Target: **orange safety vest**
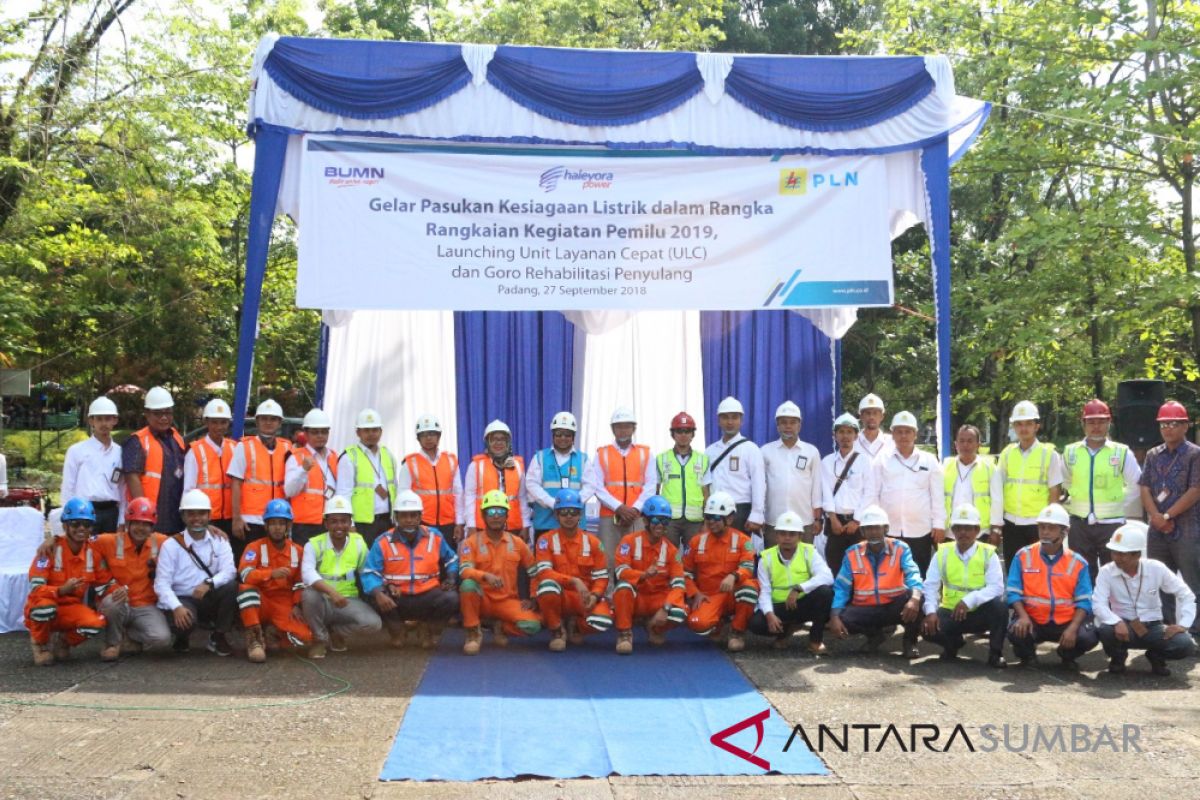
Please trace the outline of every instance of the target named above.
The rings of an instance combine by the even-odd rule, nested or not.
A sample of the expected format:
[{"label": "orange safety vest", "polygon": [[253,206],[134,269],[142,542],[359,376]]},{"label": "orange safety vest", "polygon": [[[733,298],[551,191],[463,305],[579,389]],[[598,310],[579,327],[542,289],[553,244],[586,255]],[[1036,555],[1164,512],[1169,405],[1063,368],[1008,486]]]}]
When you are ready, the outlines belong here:
[{"label": "orange safety vest", "polygon": [[[157,506],[159,488],[161,484],[164,459],[164,453],[161,445],[148,426],[133,433],[139,440],[145,455],[144,471],[141,477],[143,495]],[[171,432],[181,451],[186,453],[187,447],[182,437],[176,429],[172,428]],[[126,492],[128,501],[134,499],[127,487]]]},{"label": "orange safety vest", "polygon": [[167,537],[164,533],[153,532],[144,543],[139,553],[128,533],[113,533],[100,535],[91,543],[101,559],[101,567],[110,576],[112,585],[123,585],[129,590],[128,604],[133,607],[152,606],[158,601],[153,586],[153,572],[156,567],[160,549]]},{"label": "orange safety vest", "polygon": [[[484,529],[485,525],[482,512],[482,498],[487,492],[500,489],[499,473],[489,455],[480,454],[473,457],[472,467],[476,470],[475,528]],[[523,459],[519,456],[514,456],[515,467],[505,470],[505,491],[509,504],[509,513],[507,519],[507,527],[511,532],[525,527],[519,501],[519,494],[525,471]]]},{"label": "orange safety vest", "polygon": [[901,562],[901,545],[888,539],[886,543],[886,554],[881,564],[881,571],[877,574],[866,555],[867,544],[863,542],[852,547],[848,552],[850,567],[853,578],[852,593],[852,605],[861,606],[873,606],[884,605],[905,594],[907,590]]},{"label": "orange safety vest", "polygon": [[1075,594],[1080,570],[1086,568],[1085,562],[1064,546],[1062,556],[1051,567],[1040,555],[1041,545],[1037,543],[1023,548],[1019,553],[1023,589],[1021,599],[1029,616],[1038,624],[1068,624],[1075,614]]},{"label": "orange safety vest", "polygon": [[228,436],[222,439],[220,456],[213,456],[207,437],[192,443],[191,450],[197,463],[197,488],[204,492],[209,499],[212,509],[211,518],[215,520],[226,520],[232,518],[232,479],[226,474],[233,456],[233,445]]},{"label": "orange safety vest", "polygon": [[261,515],[270,500],[285,497],[284,487],[285,460],[290,448],[287,441],[277,437],[274,451],[269,452],[256,435],[242,439],[245,455],[246,466],[241,493],[241,515]]},{"label": "orange safety vest", "polygon": [[[631,447],[628,454],[622,455],[615,445],[607,445],[599,449],[598,454],[600,465],[604,475],[605,487],[621,504],[632,505],[643,492],[646,467],[650,457],[650,451],[647,445],[636,444]],[[611,517],[615,513],[601,503],[601,517]]]},{"label": "orange safety vest", "polygon": [[383,559],[383,581],[401,594],[415,595],[436,589],[440,584],[440,556],[442,540],[440,534],[423,527],[419,535],[426,537],[423,543],[418,540],[416,547],[411,550],[405,544],[393,542],[389,531],[379,537]]},{"label": "orange safety vest", "polygon": [[414,453],[405,457],[404,462],[410,473],[413,491],[420,496],[423,506],[422,523],[437,526],[456,523],[456,498],[453,492],[454,479],[458,469],[458,461],[456,455],[444,452],[439,455],[437,463],[432,465],[422,453]]},{"label": "orange safety vest", "polygon": [[[327,447],[327,463],[331,474],[335,481],[335,486],[327,485],[324,469],[317,463],[307,473],[307,483],[301,492],[290,499],[295,524],[323,524],[325,501],[333,495],[336,485],[338,458],[336,452]],[[291,450],[291,457],[302,460],[305,452],[310,453],[316,462],[316,452],[307,444],[305,447]]]}]

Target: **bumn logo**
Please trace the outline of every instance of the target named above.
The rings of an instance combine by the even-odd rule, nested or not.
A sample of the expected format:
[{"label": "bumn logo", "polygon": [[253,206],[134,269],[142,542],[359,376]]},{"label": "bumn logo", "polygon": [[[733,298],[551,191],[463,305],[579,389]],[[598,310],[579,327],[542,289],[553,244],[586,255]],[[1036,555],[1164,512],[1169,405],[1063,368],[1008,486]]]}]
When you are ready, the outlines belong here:
[{"label": "bumn logo", "polygon": [[[764,721],[770,717],[770,710],[766,709],[712,735],[709,740],[713,745],[764,770],[769,771],[771,767],[768,761],[755,755],[764,738]],[[753,726],[756,730],[756,741],[753,751],[747,751],[730,743],[728,739],[743,730]]]}]

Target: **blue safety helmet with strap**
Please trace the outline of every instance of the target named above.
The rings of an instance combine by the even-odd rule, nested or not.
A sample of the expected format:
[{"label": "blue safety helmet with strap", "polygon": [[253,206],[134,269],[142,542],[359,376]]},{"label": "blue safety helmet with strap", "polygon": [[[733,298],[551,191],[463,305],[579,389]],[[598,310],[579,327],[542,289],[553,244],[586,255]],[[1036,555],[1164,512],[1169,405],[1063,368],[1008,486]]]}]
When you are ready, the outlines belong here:
[{"label": "blue safety helmet with strap", "polygon": [[583,504],[580,493],[576,489],[565,488],[558,491],[555,499],[554,510],[571,509],[583,510]]},{"label": "blue safety helmet with strap", "polygon": [[63,506],[63,511],[61,517],[61,522],[77,521],[86,520],[94,523],[97,519],[93,503],[85,498],[73,497]]},{"label": "blue safety helmet with strap", "polygon": [[278,518],[285,519],[289,521],[293,521],[293,513],[290,504],[285,500],[277,498],[269,501],[263,514],[263,520]]},{"label": "blue safety helmet with strap", "polygon": [[670,518],[672,514],[671,506],[667,499],[659,495],[652,495],[646,499],[642,509],[642,513],[644,517],[663,517]]}]

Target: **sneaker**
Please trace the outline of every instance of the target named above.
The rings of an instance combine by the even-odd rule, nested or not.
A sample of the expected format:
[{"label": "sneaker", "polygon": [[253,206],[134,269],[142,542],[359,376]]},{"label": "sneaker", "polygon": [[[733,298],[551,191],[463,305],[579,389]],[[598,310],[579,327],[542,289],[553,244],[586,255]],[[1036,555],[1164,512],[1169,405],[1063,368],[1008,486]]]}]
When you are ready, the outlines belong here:
[{"label": "sneaker", "polygon": [[625,655],[632,654],[633,650],[633,638],[631,630],[618,631],[616,647],[615,649],[617,654]]},{"label": "sneaker", "polygon": [[1152,674],[1162,677],[1167,677],[1171,675],[1171,671],[1164,660],[1153,658],[1149,658]]},{"label": "sneaker", "polygon": [[57,634],[53,637],[51,646],[54,659],[57,661],[63,661],[70,658],[70,647],[64,636],[60,634]]},{"label": "sneaker", "polygon": [[497,647],[506,647],[509,642],[502,622],[494,622],[492,626],[493,642]]},{"label": "sneaker", "polygon": [[1036,653],[1026,656],[1019,656],[1019,665],[1023,667],[1032,667],[1037,666],[1040,662]]},{"label": "sneaker", "polygon": [[821,641],[810,641],[807,646],[810,654],[814,656],[826,655],[828,651],[826,645]]},{"label": "sneaker", "polygon": [[726,646],[729,652],[740,652],[744,650],[745,644],[742,632],[736,630],[731,632]]},{"label": "sneaker", "polygon": [[348,648],[344,635],[334,632],[330,632],[329,650],[333,652],[345,652]]},{"label": "sneaker", "polygon": [[999,653],[989,653],[988,666],[997,669],[1005,669],[1008,665],[1004,656]]},{"label": "sneaker", "polygon": [[230,656],[233,652],[224,633],[213,631],[205,648],[210,652],[222,657]]},{"label": "sneaker", "polygon": [[417,634],[419,645],[422,649],[433,649],[437,644],[438,636],[435,632],[431,623],[423,623],[419,626]]},{"label": "sneaker", "polygon": [[907,659],[912,660],[920,657],[920,653],[918,649],[916,640],[909,640],[907,639],[902,642],[901,655]]},{"label": "sneaker", "polygon": [[955,662],[959,659],[957,650],[945,649],[939,656],[939,660],[945,662]]},{"label": "sneaker", "polygon": [[175,633],[172,645],[173,651],[177,653],[188,653],[190,650],[190,635],[186,632]]},{"label": "sneaker", "polygon": [[405,648],[407,641],[407,634],[405,628],[397,628],[391,630],[389,633],[389,638],[391,646],[395,648]]},{"label": "sneaker", "polygon": [[480,651],[482,639],[482,630],[478,627],[466,628],[466,640],[463,647],[463,651],[464,655],[472,656],[477,655]]},{"label": "sneaker", "polygon": [[552,637],[547,648],[553,652],[560,652],[565,651],[567,644],[566,634],[562,627],[552,631]]},{"label": "sneaker", "polygon": [[1080,672],[1080,666],[1076,660],[1072,658],[1062,658],[1061,665],[1064,670],[1071,672]]},{"label": "sneaker", "polygon": [[1126,657],[1112,657],[1107,670],[1111,674],[1117,675],[1126,673]]},{"label": "sneaker", "polygon": [[864,643],[861,649],[862,653],[872,654],[876,653],[880,646],[886,641],[888,634],[881,630],[876,630],[866,635]]},{"label": "sneaker", "polygon": [[116,662],[119,658],[121,650],[119,645],[105,646],[101,651],[100,658],[102,662]]},{"label": "sneaker", "polygon": [[782,635],[776,637],[773,641],[773,648],[777,650],[786,650],[790,647],[791,639],[791,635]]},{"label": "sneaker", "polygon": [[55,660],[49,645],[39,644],[33,641],[32,646],[33,658],[35,666],[48,666],[53,665]]}]

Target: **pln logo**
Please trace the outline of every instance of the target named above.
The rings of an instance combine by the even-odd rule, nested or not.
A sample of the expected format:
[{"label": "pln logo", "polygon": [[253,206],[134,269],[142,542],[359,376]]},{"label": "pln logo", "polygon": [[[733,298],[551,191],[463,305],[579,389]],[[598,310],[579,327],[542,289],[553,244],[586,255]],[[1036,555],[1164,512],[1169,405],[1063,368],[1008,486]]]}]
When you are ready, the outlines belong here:
[{"label": "pln logo", "polygon": [[325,166],[323,174],[328,184],[342,188],[352,186],[368,186],[378,184],[385,176],[385,169],[377,167],[363,167]]},{"label": "pln logo", "polygon": [[788,168],[780,171],[779,184],[779,195],[804,195],[807,191],[808,177],[808,173],[807,169],[801,168]]},{"label": "pln logo", "polygon": [[810,171],[806,168],[793,167],[780,170],[778,191],[780,195],[803,195],[821,190],[838,188],[855,187],[859,186],[859,173],[855,170],[835,172],[831,171]]},{"label": "pln logo", "polygon": [[539,186],[545,192],[551,192],[559,188],[560,183],[573,183],[578,184],[578,188],[586,190],[611,188],[615,173],[584,170],[572,170],[561,165],[546,170],[539,176]]}]

